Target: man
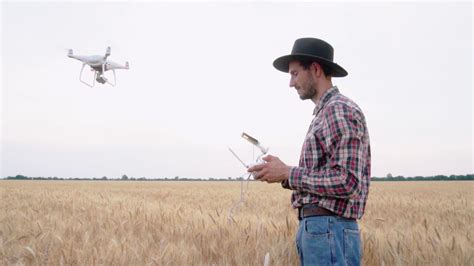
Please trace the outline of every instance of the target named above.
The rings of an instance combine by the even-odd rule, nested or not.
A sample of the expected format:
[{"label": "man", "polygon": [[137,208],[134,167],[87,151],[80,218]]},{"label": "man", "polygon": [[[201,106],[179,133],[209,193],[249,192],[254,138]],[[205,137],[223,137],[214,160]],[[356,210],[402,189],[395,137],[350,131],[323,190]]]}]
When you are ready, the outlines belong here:
[{"label": "man", "polygon": [[298,167],[288,166],[277,157],[269,155],[264,158],[265,163],[249,168],[255,179],[270,183],[281,182],[283,187],[294,191],[291,200],[294,208],[298,209],[299,227],[296,238],[296,243],[301,265],[360,265],[361,247],[357,220],[363,216],[368,194],[370,174],[370,143],[365,118],[360,108],[351,100],[340,93],[337,87],[332,85],[332,77],[342,77],[347,75],[346,71],[333,61],[334,48],[323,40],[312,38],[303,38],[295,41],[291,54],[277,58],[273,64],[276,69],[290,74],[290,87],[294,87],[302,100],[309,99],[315,103],[314,116],[303,144]]}]

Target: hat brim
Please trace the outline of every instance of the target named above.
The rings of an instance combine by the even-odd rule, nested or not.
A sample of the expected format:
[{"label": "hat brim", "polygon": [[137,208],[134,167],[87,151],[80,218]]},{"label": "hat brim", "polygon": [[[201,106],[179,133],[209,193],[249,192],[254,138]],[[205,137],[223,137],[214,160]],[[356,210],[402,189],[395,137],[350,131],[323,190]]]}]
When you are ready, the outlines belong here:
[{"label": "hat brim", "polygon": [[278,70],[288,73],[289,71],[289,64],[291,61],[300,60],[298,61],[305,60],[313,60],[319,63],[323,64],[327,66],[331,69],[331,77],[343,77],[348,75],[347,71],[336,63],[332,62],[320,57],[304,54],[292,54],[277,58],[273,63],[273,66]]}]

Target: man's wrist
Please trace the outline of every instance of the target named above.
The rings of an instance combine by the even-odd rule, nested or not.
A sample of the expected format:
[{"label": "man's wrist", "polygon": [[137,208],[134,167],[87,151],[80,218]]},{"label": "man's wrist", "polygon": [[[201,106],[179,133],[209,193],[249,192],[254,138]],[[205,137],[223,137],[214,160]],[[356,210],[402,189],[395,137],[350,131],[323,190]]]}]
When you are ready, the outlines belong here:
[{"label": "man's wrist", "polygon": [[293,167],[289,166],[286,166],[286,169],[284,173],[284,180],[288,180],[290,178],[291,172],[291,168]]}]

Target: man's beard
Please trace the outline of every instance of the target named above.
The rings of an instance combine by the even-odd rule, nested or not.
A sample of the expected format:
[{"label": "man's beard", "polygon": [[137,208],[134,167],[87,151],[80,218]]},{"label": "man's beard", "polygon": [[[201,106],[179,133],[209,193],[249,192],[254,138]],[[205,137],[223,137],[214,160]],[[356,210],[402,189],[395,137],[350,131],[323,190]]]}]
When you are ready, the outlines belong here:
[{"label": "man's beard", "polygon": [[311,99],[316,96],[317,91],[316,90],[316,83],[315,83],[313,78],[311,77],[310,76],[308,84],[304,87],[302,87],[302,94],[300,94],[300,99],[303,100]]}]

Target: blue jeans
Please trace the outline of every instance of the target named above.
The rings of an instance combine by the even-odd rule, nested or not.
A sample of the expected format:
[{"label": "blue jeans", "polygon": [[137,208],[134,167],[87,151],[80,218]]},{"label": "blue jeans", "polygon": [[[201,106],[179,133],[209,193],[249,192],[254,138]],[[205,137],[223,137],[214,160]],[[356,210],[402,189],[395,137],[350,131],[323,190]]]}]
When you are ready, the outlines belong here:
[{"label": "blue jeans", "polygon": [[296,238],[296,243],[301,265],[360,265],[362,252],[358,226],[357,221],[335,216],[314,216],[301,219]]}]

